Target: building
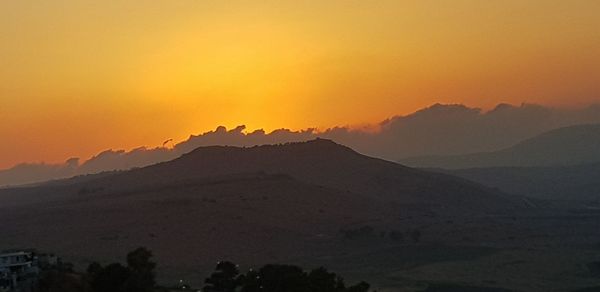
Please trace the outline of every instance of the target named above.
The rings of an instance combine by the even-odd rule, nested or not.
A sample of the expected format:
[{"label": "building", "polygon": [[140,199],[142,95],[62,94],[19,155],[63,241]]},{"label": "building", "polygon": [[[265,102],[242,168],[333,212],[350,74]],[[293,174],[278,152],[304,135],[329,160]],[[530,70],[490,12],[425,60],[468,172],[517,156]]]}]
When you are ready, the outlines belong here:
[{"label": "building", "polygon": [[33,252],[25,251],[12,251],[10,252],[0,253],[0,292],[8,291],[27,292],[33,291],[35,284],[37,281],[39,270],[37,263],[37,258]]}]

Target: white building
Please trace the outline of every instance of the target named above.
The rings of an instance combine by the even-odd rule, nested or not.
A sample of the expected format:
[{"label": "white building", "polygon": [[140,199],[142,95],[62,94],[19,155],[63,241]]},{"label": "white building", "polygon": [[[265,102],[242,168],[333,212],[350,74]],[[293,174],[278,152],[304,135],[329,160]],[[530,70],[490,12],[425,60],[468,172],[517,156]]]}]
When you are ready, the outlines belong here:
[{"label": "white building", "polygon": [[35,257],[32,252],[20,251],[0,253],[0,291],[27,291],[26,286],[32,286],[30,284],[37,276],[39,272],[38,265],[34,263]]}]

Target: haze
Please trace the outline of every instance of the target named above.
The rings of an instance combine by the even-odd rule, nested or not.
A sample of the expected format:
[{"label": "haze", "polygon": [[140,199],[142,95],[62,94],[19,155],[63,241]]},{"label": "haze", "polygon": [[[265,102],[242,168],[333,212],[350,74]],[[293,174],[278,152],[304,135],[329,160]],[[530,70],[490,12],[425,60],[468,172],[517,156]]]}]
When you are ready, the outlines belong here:
[{"label": "haze", "polygon": [[257,3],[240,1],[61,1],[1,1],[0,6],[0,129],[4,142],[0,146],[0,169],[22,162],[61,162],[71,157],[90,157],[104,149],[159,145],[168,138],[183,142],[191,133],[200,133],[222,125],[231,128],[244,123],[249,130],[287,128],[295,130],[316,127],[323,129],[334,126],[373,124],[392,116],[407,114],[436,102],[459,103],[489,109],[501,102],[517,104],[526,102],[563,107],[587,105],[598,99],[600,92],[597,79],[600,74],[600,20],[597,16],[600,1],[390,1],[367,2],[357,1],[262,1]]}]

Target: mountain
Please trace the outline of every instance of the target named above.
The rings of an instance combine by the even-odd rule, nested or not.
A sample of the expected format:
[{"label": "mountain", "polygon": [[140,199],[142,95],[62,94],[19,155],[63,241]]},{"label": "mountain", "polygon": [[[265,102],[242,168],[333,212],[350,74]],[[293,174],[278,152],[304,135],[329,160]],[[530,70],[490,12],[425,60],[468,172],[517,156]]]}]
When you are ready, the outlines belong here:
[{"label": "mountain", "polygon": [[488,186],[497,188],[507,193],[544,199],[578,201],[593,201],[600,202],[600,163],[569,166],[539,167],[510,167],[478,168],[451,170],[438,170],[446,173],[462,177]]},{"label": "mountain", "polygon": [[453,206],[463,208],[495,208],[512,204],[511,199],[469,181],[450,176],[431,173],[410,168],[386,161],[362,155],[349,148],[325,139],[318,139],[307,142],[267,145],[245,148],[229,146],[217,146],[201,147],[175,160],[117,174],[86,183],[86,187],[92,189],[102,189],[106,192],[110,192],[152,187],[201,179],[226,177],[240,175],[285,175],[305,183],[362,195],[375,199],[404,204],[419,204],[443,208]]},{"label": "mountain", "polygon": [[415,167],[430,168],[460,169],[465,168],[500,167],[562,166],[600,162],[600,124],[591,124],[566,127],[550,131],[526,140],[508,148],[492,152],[483,152],[464,155],[442,156],[426,156],[409,158],[400,160],[401,163]]},{"label": "mountain", "polygon": [[248,131],[244,125],[229,129],[221,126],[212,131],[189,136],[187,140],[177,143],[171,148],[160,147],[152,148],[140,147],[129,151],[119,150],[106,150],[79,164],[73,166],[69,161],[62,164],[22,164],[10,169],[0,170],[0,186],[34,183],[76,175],[81,175],[116,170],[126,170],[135,167],[141,167],[174,159],[199,147],[216,145],[249,146],[304,141],[319,137],[329,139],[348,146],[363,154],[389,160],[397,160],[401,158],[429,155],[459,155],[505,148],[523,140],[553,129],[579,124],[600,123],[600,104],[578,109],[560,109],[531,104],[516,105],[500,104],[488,111],[459,104],[435,104],[410,114],[394,116],[379,123],[363,127],[340,126],[318,131],[313,128],[296,131],[285,129],[278,129],[268,133],[261,129]]},{"label": "mountain", "polygon": [[[465,218],[474,224],[476,216],[509,212],[526,207],[526,202],[460,178],[413,169],[390,162],[368,157],[328,140],[319,139],[306,142],[245,148],[218,146],[199,148],[174,160],[138,169],[73,178],[32,187],[0,190],[0,249],[30,247],[37,247],[55,252],[80,265],[86,266],[90,258],[113,261],[132,248],[142,245],[152,249],[161,265],[161,274],[170,279],[198,277],[197,272],[212,270],[212,262],[226,258],[242,263],[260,263],[341,257],[360,251],[372,254],[379,248],[389,247],[390,241],[381,237],[394,230],[405,231],[421,228],[431,240],[463,240],[462,232],[445,233],[436,229],[452,227],[445,218]],[[369,244],[345,241],[342,230],[349,230],[346,234],[366,233]],[[493,236],[497,229],[489,229],[485,236]]]}]

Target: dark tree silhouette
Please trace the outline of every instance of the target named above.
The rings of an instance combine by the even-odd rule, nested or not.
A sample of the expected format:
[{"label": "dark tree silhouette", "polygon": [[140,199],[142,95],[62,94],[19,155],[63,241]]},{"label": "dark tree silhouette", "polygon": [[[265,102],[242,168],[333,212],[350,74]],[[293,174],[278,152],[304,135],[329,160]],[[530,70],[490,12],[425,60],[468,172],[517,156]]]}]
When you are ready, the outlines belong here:
[{"label": "dark tree silhouette", "polygon": [[206,286],[203,289],[203,291],[212,292],[235,292],[236,288],[240,283],[239,272],[238,267],[234,264],[225,260],[224,262],[219,262],[216,267],[216,271],[208,278],[205,281]]},{"label": "dark tree silhouette", "polygon": [[[215,271],[206,280],[202,292],[368,292],[370,287],[365,281],[353,286],[346,287],[342,278],[323,267],[318,268],[308,272],[297,266],[291,265],[272,264],[264,266],[258,270],[250,270],[245,274],[240,274],[238,266],[231,262],[226,261],[217,263]],[[139,248],[127,254],[127,267],[115,262],[104,267],[95,261],[87,267],[87,274],[83,275],[72,272],[70,268],[63,269],[57,266],[43,271],[45,276],[40,280],[39,292],[161,292],[169,291],[170,289],[156,286],[154,270],[157,264],[151,261],[152,253],[145,248]],[[190,289],[186,284],[185,289]]]},{"label": "dark tree silhouette", "polygon": [[86,271],[87,272],[87,276],[91,279],[94,279],[103,269],[103,267],[97,262],[92,262],[88,267]]},{"label": "dark tree silhouette", "polygon": [[355,285],[349,287],[344,291],[351,292],[368,292],[370,287],[371,286],[367,283],[363,281]]},{"label": "dark tree silhouette", "polygon": [[92,290],[95,292],[129,292],[125,286],[131,275],[131,273],[129,269],[118,263],[112,263],[98,271],[96,275],[92,278],[91,283]]},{"label": "dark tree silhouette", "polygon": [[247,273],[238,277],[241,288],[241,292],[334,292],[367,292],[369,288],[368,284],[363,282],[351,287],[346,288],[343,279],[334,273],[330,273],[323,267],[313,270],[307,273],[299,267],[290,265],[266,265],[258,271],[251,270]]},{"label": "dark tree silhouette", "polygon": [[311,271],[308,275],[308,279],[310,291],[317,292],[326,292],[345,291],[345,286],[342,278],[333,273],[328,272],[324,267],[320,267]]},{"label": "dark tree silhouette", "polygon": [[152,292],[155,286],[155,277],[154,270],[157,264],[150,260],[152,257],[152,252],[144,248],[139,248],[127,254],[127,260],[128,268],[130,271],[130,276],[126,284],[127,288],[127,291],[146,292]]},{"label": "dark tree silhouette", "polygon": [[79,275],[71,272],[67,272],[59,270],[55,268],[51,268],[46,270],[41,273],[38,283],[38,289],[34,291],[43,292],[82,292],[89,291],[86,281]]},{"label": "dark tree silhouette", "polygon": [[289,265],[266,265],[259,270],[259,282],[262,289],[259,291],[266,291],[273,292],[277,291],[296,292],[303,292],[308,291],[308,278],[305,272],[300,267]]},{"label": "dark tree silhouette", "polygon": [[89,265],[87,271],[87,277],[93,292],[153,292],[155,288],[155,277],[154,270],[157,264],[151,261],[152,255],[150,251],[144,248],[139,248],[127,254],[127,267],[115,262],[103,268],[99,263],[94,262]]},{"label": "dark tree silhouette", "polygon": [[260,291],[261,284],[259,272],[258,272],[251,269],[244,275],[240,275],[238,279],[241,286],[242,287],[240,291],[245,292]]}]

